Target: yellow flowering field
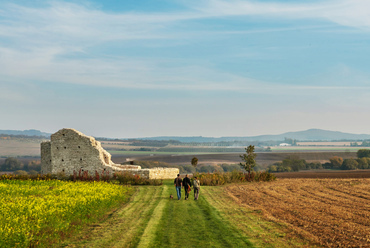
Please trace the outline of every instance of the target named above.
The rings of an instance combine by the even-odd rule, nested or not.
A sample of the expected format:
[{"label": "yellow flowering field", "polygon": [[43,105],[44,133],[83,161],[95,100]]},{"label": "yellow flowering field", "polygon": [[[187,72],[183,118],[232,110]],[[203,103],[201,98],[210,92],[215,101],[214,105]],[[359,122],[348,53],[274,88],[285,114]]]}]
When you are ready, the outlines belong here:
[{"label": "yellow flowering field", "polygon": [[51,243],[56,242],[73,229],[70,227],[78,227],[88,222],[103,216],[106,211],[115,207],[127,200],[134,190],[130,187],[122,186],[104,182],[68,182],[56,180],[37,181],[27,180],[23,181],[19,180],[4,180],[0,182],[0,247],[48,247]]}]

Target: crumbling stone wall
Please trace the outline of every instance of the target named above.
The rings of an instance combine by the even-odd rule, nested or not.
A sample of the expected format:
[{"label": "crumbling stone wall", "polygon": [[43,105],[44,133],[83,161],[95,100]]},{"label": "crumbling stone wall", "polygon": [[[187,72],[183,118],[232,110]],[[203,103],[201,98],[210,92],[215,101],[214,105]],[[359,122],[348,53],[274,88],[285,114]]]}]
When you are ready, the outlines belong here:
[{"label": "crumbling stone wall", "polygon": [[100,142],[91,137],[85,135],[77,130],[65,128],[51,135],[51,141],[41,143],[41,172],[45,174],[48,173],[55,174],[60,173],[64,173],[67,175],[72,175],[74,171],[88,171],[90,175],[94,175],[96,170],[99,174],[104,171],[112,174],[118,171],[129,171],[134,174],[147,178],[160,179],[175,178],[179,171],[178,169],[174,168],[167,169],[161,168],[147,169],[141,170],[141,166],[129,165],[122,165],[116,164],[111,161],[111,155],[103,149]]},{"label": "crumbling stone wall", "polygon": [[149,169],[149,178],[154,179],[175,179],[179,173],[179,169],[177,168],[163,168],[157,167],[159,168],[155,168]]},{"label": "crumbling stone wall", "polygon": [[52,167],[51,166],[51,142],[42,142],[41,145],[41,163],[43,168],[42,169],[42,173],[48,174],[49,173],[51,174]]}]

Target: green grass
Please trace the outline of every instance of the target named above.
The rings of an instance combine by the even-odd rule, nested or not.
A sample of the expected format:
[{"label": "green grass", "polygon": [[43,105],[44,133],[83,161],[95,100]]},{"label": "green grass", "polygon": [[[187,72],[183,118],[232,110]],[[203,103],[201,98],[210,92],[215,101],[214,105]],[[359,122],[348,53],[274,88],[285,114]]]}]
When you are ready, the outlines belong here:
[{"label": "green grass", "polygon": [[195,201],[191,195],[189,200],[177,200],[175,189],[171,181],[168,193],[168,197],[171,192],[175,196],[176,200],[168,200],[166,205],[164,208],[164,213],[157,226],[158,227],[157,231],[154,235],[152,241],[148,247],[253,247],[250,241],[239,233],[237,229],[233,227],[226,221],[222,219],[214,207],[212,207],[204,197],[200,197],[199,201]]},{"label": "green grass", "polygon": [[137,247],[149,223],[152,218],[153,212],[163,197],[162,196],[163,187],[159,186],[141,186],[136,188],[135,186],[136,192],[132,197],[127,205],[117,211],[109,213],[108,218],[101,222],[95,223],[69,240],[65,241],[62,247]]},{"label": "green grass", "polygon": [[[262,211],[255,211],[237,203],[233,198],[227,195],[224,187],[201,187],[199,200],[195,202],[192,191],[189,200],[184,200],[184,192],[182,191],[182,200],[177,200],[175,187],[172,180],[165,180],[162,186],[135,186],[136,192],[125,206],[116,211],[109,214],[105,221],[95,223],[62,245],[64,247],[199,247],[304,247],[308,244],[297,237],[288,227],[264,218]],[[170,194],[174,195],[174,199],[169,199]]]}]

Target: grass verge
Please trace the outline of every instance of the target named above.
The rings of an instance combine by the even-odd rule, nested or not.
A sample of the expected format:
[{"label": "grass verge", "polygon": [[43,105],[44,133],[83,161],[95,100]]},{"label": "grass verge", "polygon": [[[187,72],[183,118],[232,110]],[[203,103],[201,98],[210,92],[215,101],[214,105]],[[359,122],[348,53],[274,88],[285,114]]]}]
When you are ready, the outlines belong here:
[{"label": "grass verge", "polygon": [[[203,195],[214,208],[219,212],[222,217],[238,230],[241,235],[248,239],[257,247],[305,247],[309,246],[307,241],[300,238],[287,226],[281,223],[267,220],[263,217],[262,210],[252,209],[247,206],[240,204],[237,200],[232,198],[232,196],[228,195],[224,189],[223,185],[218,187],[203,187],[201,191]],[[262,182],[259,184],[267,184]]]}]

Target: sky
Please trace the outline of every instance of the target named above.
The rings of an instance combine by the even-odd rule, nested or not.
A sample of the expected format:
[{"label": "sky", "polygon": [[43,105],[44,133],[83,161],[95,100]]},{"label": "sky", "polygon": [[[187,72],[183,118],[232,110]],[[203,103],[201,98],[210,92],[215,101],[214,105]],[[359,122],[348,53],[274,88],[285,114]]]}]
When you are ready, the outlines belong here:
[{"label": "sky", "polygon": [[299,131],[314,128],[345,132],[370,134],[370,0],[323,0],[319,1],[265,0],[260,1],[238,0],[160,0],[156,1],[70,0],[59,1],[35,0],[0,0],[0,129],[24,130],[33,129],[53,133],[62,128],[74,128],[88,135],[99,137],[124,138],[163,136],[249,136]]}]

